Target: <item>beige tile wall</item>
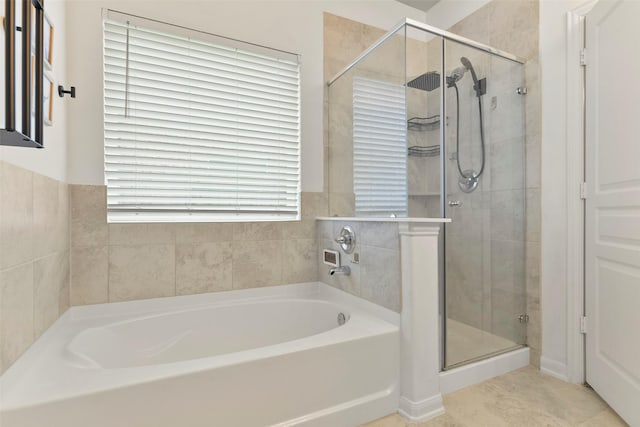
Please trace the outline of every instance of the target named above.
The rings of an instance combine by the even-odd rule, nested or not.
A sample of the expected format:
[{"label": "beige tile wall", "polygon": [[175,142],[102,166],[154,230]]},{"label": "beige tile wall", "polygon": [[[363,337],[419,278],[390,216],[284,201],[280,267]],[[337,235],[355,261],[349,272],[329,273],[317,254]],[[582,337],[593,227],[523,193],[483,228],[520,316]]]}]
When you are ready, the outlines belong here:
[{"label": "beige tile wall", "polygon": [[[318,220],[316,224],[318,240],[316,263],[317,261],[318,280],[335,287],[400,313],[401,307],[401,282],[399,237],[397,223],[385,222],[350,221],[351,222]],[[341,263],[350,267],[351,275],[329,275],[330,267],[322,263],[322,249],[331,249],[341,252]],[[349,225],[353,228],[356,235],[356,247],[353,254],[346,254],[340,250],[338,245],[334,240],[344,225]],[[355,253],[359,255],[359,263],[353,263]]]},{"label": "beige tile wall", "polygon": [[302,220],[289,222],[123,224],[106,224],[106,186],[71,185],[71,304],[78,305],[200,293],[313,281],[317,279],[315,216],[326,215],[327,197],[321,193],[302,193]]},{"label": "beige tile wall", "polygon": [[68,185],[0,160],[0,375],[69,307],[69,202]]},{"label": "beige tile wall", "polygon": [[[355,216],[355,197],[353,191],[353,105],[353,75],[379,79],[389,83],[404,84],[406,74],[410,76],[421,74],[428,69],[429,59],[433,70],[440,55],[427,54],[426,43],[410,38],[405,38],[403,31],[397,37],[393,37],[378,47],[352,69],[325,90],[325,176],[328,180],[329,210],[331,216]],[[331,14],[324,13],[324,77],[327,82],[387,31]],[[435,159],[416,161],[411,157],[407,163],[410,169],[418,169],[414,175],[420,175],[420,180],[409,180],[410,203],[409,216],[427,216],[425,193],[437,191],[439,183],[439,162]],[[426,92],[411,89],[408,95],[408,117],[423,116],[427,99]],[[429,145],[429,141],[421,140],[423,135],[409,132],[410,145]],[[435,106],[439,107],[439,91],[433,91],[431,98],[436,99]],[[439,134],[436,130],[433,134],[437,140]],[[405,47],[407,52],[405,62]]]}]

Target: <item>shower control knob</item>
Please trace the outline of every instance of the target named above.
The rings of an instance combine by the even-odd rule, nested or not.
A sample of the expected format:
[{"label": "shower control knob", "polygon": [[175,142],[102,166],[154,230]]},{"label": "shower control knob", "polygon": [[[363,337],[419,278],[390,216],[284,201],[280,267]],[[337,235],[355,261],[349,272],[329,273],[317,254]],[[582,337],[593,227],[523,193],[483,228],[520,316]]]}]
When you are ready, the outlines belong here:
[{"label": "shower control knob", "polygon": [[458,207],[462,206],[462,202],[458,200],[456,201],[449,201],[448,203],[449,207]]}]

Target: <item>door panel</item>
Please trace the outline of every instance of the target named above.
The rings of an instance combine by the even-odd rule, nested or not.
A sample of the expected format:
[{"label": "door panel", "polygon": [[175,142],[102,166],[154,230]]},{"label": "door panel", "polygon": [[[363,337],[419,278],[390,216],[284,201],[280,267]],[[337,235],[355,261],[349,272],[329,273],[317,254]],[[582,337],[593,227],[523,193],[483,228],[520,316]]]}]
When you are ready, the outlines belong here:
[{"label": "door panel", "polygon": [[631,426],[640,425],[640,163],[640,86],[634,81],[640,74],[640,60],[637,43],[640,38],[640,27],[636,24],[640,13],[640,2],[632,0],[601,0],[586,17],[588,61],[586,69],[587,100],[586,123],[586,171],[588,187],[593,189],[586,202],[586,271],[586,313],[589,323],[586,339],[586,355],[587,381]]}]

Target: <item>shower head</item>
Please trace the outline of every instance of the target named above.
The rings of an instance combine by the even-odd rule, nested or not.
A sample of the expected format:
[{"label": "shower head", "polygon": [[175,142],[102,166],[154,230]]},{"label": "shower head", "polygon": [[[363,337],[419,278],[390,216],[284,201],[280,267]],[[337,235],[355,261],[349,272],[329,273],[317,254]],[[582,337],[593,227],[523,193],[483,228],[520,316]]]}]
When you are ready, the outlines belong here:
[{"label": "shower head", "polygon": [[431,91],[440,87],[440,74],[436,71],[430,71],[419,76],[408,82],[407,86],[421,90]]},{"label": "shower head", "polygon": [[485,93],[484,92],[479,82],[474,68],[470,60],[465,57],[461,57],[460,60],[466,70],[470,71],[474,84],[473,88],[478,98]]},{"label": "shower head", "polygon": [[465,57],[461,57],[460,60],[464,67],[468,70],[473,70],[473,66],[469,59]]}]

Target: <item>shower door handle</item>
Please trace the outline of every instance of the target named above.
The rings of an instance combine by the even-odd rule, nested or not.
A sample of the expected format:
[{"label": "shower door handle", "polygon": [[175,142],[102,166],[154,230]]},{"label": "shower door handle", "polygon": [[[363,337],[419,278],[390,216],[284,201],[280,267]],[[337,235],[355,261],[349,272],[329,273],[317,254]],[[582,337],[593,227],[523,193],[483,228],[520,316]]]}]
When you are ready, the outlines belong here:
[{"label": "shower door handle", "polygon": [[449,201],[448,203],[449,207],[458,207],[462,206],[462,201],[456,200],[458,201]]}]

